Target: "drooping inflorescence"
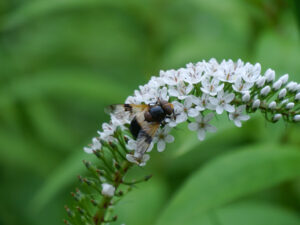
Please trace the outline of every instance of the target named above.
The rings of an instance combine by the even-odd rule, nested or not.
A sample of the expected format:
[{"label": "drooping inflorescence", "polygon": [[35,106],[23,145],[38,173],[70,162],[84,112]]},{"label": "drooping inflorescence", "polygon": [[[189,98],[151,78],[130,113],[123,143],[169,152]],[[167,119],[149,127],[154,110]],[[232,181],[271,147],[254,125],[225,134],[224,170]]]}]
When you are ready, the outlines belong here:
[{"label": "drooping inflorescence", "polygon": [[[253,65],[249,63],[245,63],[241,60],[234,62],[230,60],[219,63],[213,58],[207,62],[203,61],[195,64],[191,63],[187,64],[185,68],[174,70],[160,71],[160,76],[153,76],[147,84],[139,87],[139,90],[134,91],[134,95],[127,98],[125,103],[140,104],[153,104],[157,99],[161,99],[171,102],[174,106],[175,117],[166,119],[165,126],[158,131],[154,139],[153,143],[157,143],[157,150],[162,152],[165,148],[165,144],[174,141],[174,137],[169,134],[172,128],[181,123],[188,121],[190,130],[197,131],[199,140],[204,140],[206,132],[215,132],[216,128],[209,123],[212,118],[217,114],[227,113],[228,117],[236,126],[241,127],[243,122],[251,118],[248,114],[259,110],[264,113],[267,120],[272,122],[276,122],[282,118],[284,120],[288,122],[296,122],[300,121],[300,84],[293,81],[289,82],[287,73],[276,80],[274,71],[269,69],[262,75],[260,63]],[[115,142],[114,133],[118,126],[125,130],[129,128],[125,125],[130,123],[129,114],[124,113],[122,117],[111,114],[111,121],[102,125],[103,130],[99,132],[99,137],[93,139],[93,144],[89,147],[83,149],[88,153],[92,153],[92,150],[101,149],[100,141]],[[135,151],[135,141],[132,137],[128,136],[128,149]],[[133,163],[138,163],[132,153],[126,156],[129,161]],[[143,166],[150,157],[144,154],[143,160],[139,166]],[[152,149],[151,146],[148,151]]]},{"label": "drooping inflorescence", "polygon": [[[174,137],[170,134],[171,130],[179,124],[186,122],[189,129],[196,132],[199,140],[204,140],[207,132],[216,132],[217,128],[211,124],[211,120],[217,115],[226,113],[228,117],[237,127],[241,127],[243,121],[247,121],[252,113],[258,110],[262,112],[267,120],[274,123],[282,119],[287,122],[300,122],[300,84],[292,81],[288,82],[288,74],[283,75],[276,79],[274,70],[269,69],[262,74],[260,64],[245,63],[241,60],[234,62],[230,60],[218,63],[214,58],[207,62],[189,63],[186,67],[175,70],[160,71],[160,75],[151,77],[150,81],[135,91],[133,96],[126,98],[125,104],[152,104],[160,100],[169,101],[174,107],[173,116],[165,118],[163,125],[157,131],[147,152],[151,151],[155,144],[159,153],[165,149],[167,143],[174,142]],[[73,196],[78,203],[77,209],[82,224],[106,224],[117,219],[115,217],[108,217],[108,212],[112,209],[115,202],[124,194],[124,190],[120,190],[120,186],[126,185],[130,187],[138,182],[147,181],[152,176],[147,176],[137,181],[126,181],[124,177],[127,171],[134,165],[145,166],[150,157],[148,153],[136,158],[137,142],[130,132],[129,125],[132,119],[129,112],[124,111],[120,114],[114,112],[110,114],[111,118],[110,122],[102,124],[102,131],[98,132],[99,136],[92,139],[92,144],[84,148],[85,153],[94,153],[101,162],[99,166],[84,162],[89,171],[93,173],[93,178],[80,178],[81,183],[94,189],[103,197],[99,199],[91,195],[86,195],[78,190]],[[77,218],[73,210],[67,207],[66,209],[71,220],[64,223],[69,224]],[[86,200],[94,206],[95,210],[84,210]]]}]

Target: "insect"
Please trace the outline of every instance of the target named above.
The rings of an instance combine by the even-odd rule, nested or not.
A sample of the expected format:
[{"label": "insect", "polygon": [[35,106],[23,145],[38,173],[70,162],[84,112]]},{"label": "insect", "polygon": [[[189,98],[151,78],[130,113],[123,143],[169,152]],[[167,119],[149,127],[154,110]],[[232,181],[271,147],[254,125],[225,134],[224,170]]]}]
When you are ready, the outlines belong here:
[{"label": "insect", "polygon": [[130,130],[131,133],[137,142],[137,148],[135,152],[135,156],[138,160],[141,159],[144,154],[147,150],[151,143],[157,131],[161,124],[164,124],[164,120],[171,117],[174,113],[174,108],[173,104],[167,101],[159,99],[155,104],[121,104],[113,105],[109,106],[109,112],[112,112],[118,114],[118,116],[122,116],[122,113],[129,112],[131,117]]}]

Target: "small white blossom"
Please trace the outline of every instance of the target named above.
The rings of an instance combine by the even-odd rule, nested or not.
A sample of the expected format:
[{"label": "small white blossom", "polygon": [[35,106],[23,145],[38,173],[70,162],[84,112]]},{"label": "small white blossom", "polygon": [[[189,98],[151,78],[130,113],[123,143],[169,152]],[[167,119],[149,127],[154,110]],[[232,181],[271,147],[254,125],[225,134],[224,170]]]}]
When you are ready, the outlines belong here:
[{"label": "small white blossom", "polygon": [[188,128],[193,131],[197,131],[198,133],[198,139],[202,141],[203,139],[204,141],[206,132],[216,132],[216,128],[208,123],[213,119],[214,115],[215,114],[211,113],[204,116],[203,117],[201,113],[197,118],[196,116],[196,122],[193,122],[188,125]]},{"label": "small white blossom", "polygon": [[[175,119],[176,124],[178,124],[184,122],[189,118],[187,117],[196,117],[199,113],[199,111],[191,106],[193,106],[193,101],[192,97],[188,96],[184,101],[184,103],[182,104],[177,101],[173,102],[174,108],[174,112],[176,116],[176,121]],[[173,125],[175,124],[171,124],[171,127],[175,126]]]},{"label": "small white blossom", "polygon": [[84,151],[89,154],[91,154],[94,152],[92,151],[100,150],[102,146],[100,142],[97,138],[93,138],[92,141],[92,145],[89,147],[84,147]]},{"label": "small white blossom", "polygon": [[177,85],[182,79],[182,72],[181,74],[178,70],[178,72],[175,70],[169,70],[165,71],[160,71],[160,76],[166,84],[171,85]]},{"label": "small white blossom", "polygon": [[193,98],[193,103],[196,104],[196,110],[200,111],[204,111],[206,109],[215,110],[215,107],[210,103],[209,98],[210,96],[206,94],[201,94],[203,95],[199,98]]},{"label": "small white blossom", "polygon": [[241,93],[245,93],[250,91],[248,90],[255,84],[253,83],[245,82],[240,76],[233,85],[232,88],[236,91]]},{"label": "small white blossom", "polygon": [[250,117],[249,115],[243,115],[244,110],[245,112],[246,106],[244,105],[242,105],[238,107],[235,110],[235,112],[229,114],[229,119],[234,121],[234,122],[237,127],[241,127],[242,126],[241,121],[246,121],[251,118]]},{"label": "small white blossom", "polygon": [[187,65],[187,69],[184,74],[184,81],[191,84],[196,84],[200,82],[201,82],[203,73],[204,73],[204,67],[197,65],[195,65],[191,63],[190,63],[188,64]]},{"label": "small white blossom", "polygon": [[[128,150],[135,150],[133,151],[137,150],[137,141],[132,139],[129,139],[129,140],[126,146]],[[147,152],[150,152],[153,148],[154,145],[152,141],[149,147],[148,146]]]},{"label": "small white blossom", "polygon": [[216,110],[217,114],[222,114],[224,110],[228,112],[234,112],[234,106],[229,104],[234,99],[235,95],[232,93],[225,93],[222,91],[220,91],[217,96],[216,98],[212,97],[210,97],[210,103],[215,106],[216,106]]},{"label": "small white blossom", "polygon": [[242,74],[243,79],[248,83],[255,83],[259,78],[261,70],[261,65],[258,63],[257,63],[253,66],[252,64],[248,63],[245,66],[245,72],[246,73]]},{"label": "small white blossom", "polygon": [[193,85],[189,84],[187,85],[182,81],[180,82],[175,86],[171,86],[168,91],[170,96],[179,97],[177,98],[181,100],[186,98],[188,94],[192,91],[193,87]]},{"label": "small white blossom", "polygon": [[164,151],[165,147],[166,147],[166,143],[172,143],[174,141],[174,137],[171,135],[169,133],[171,129],[170,127],[166,126],[165,128],[161,128],[158,130],[156,135],[153,140],[154,143],[157,143],[157,150],[160,152]]},{"label": "small white blossom", "polygon": [[127,154],[126,157],[127,160],[132,163],[138,164],[140,166],[145,166],[147,161],[151,158],[150,157],[148,154],[144,154],[143,156],[137,155]]},{"label": "small white blossom", "polygon": [[103,183],[102,186],[102,192],[101,190],[102,195],[106,196],[107,197],[113,197],[115,192],[115,187],[110,184],[106,183]]},{"label": "small white blossom", "polygon": [[210,95],[213,96],[217,95],[217,93],[223,89],[224,85],[224,83],[220,84],[220,80],[216,79],[218,78],[213,78],[209,76],[205,76],[201,82],[202,84],[201,90],[205,93]]}]

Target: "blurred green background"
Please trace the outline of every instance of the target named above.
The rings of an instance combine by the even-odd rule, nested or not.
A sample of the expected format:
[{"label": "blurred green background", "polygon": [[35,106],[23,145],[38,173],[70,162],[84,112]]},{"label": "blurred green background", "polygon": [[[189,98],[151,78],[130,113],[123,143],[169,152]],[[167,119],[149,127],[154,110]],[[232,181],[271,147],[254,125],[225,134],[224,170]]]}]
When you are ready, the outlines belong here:
[{"label": "blurred green background", "polygon": [[[300,1],[270,0],[144,0],[1,0],[0,7],[0,225],[46,225],[61,224],[65,214],[63,206],[71,203],[70,193],[78,184],[75,175],[86,173],[81,159],[94,159],[83,153],[82,148],[89,143],[103,122],[109,120],[103,110],[104,106],[114,103],[121,103],[140,85],[146,83],[150,76],[158,74],[160,69],[178,68],[188,63],[212,58],[236,60],[240,58],[251,63],[260,62],[264,71],[271,66],[278,76],[288,72],[292,80],[300,82]],[[257,114],[239,130],[221,116],[213,122],[220,130],[215,134],[210,134],[204,142],[198,142],[194,134],[181,127],[174,131],[175,143],[169,145],[166,151],[159,154],[153,151],[151,160],[146,167],[132,172],[136,177],[150,174],[154,175],[153,179],[139,186],[124,199],[117,208],[119,219],[117,224],[135,225],[170,224],[230,225],[300,225],[300,152],[299,125],[268,124]],[[172,221],[173,216],[185,219],[186,223]]]}]

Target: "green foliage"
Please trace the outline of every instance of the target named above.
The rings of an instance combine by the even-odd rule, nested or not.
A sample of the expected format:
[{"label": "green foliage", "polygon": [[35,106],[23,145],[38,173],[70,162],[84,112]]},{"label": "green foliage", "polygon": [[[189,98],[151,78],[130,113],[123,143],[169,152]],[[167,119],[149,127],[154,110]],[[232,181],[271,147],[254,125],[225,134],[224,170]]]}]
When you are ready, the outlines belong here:
[{"label": "green foliage", "polygon": [[240,149],[236,152],[221,157],[208,163],[204,168],[202,168],[191,177],[174,197],[170,204],[160,218],[158,224],[171,224],[173,225],[186,223],[189,224],[198,224],[202,217],[214,210],[237,199],[273,186],[287,180],[295,178],[300,176],[300,153],[295,149],[289,149],[286,145],[285,150],[279,150],[282,148],[271,145],[255,145],[248,147],[249,151]]},{"label": "green foliage", "polygon": [[[86,173],[81,159],[95,160],[82,152],[82,147],[87,144],[108,117],[103,111],[104,106],[113,103],[120,103],[140,85],[146,82],[151,75],[158,74],[159,70],[182,66],[186,63],[215,57],[219,60],[229,58],[261,63],[264,70],[270,67],[276,70],[278,76],[287,72],[293,80],[300,82],[299,1],[259,0],[189,0],[185,1],[157,0],[138,1],[76,0],[35,1],[31,0],[2,0],[0,4],[0,169],[1,186],[0,224],[15,225],[61,224],[65,214],[63,206],[71,200],[69,193],[77,186],[76,175]],[[203,142],[199,142],[194,134],[186,131],[186,127],[179,127],[174,133],[175,141],[165,152],[158,154],[154,151],[146,168],[133,171],[131,176],[137,178],[151,173],[155,177],[132,191],[116,209],[120,217],[116,224],[125,223],[129,225],[152,224],[156,221],[160,224],[251,225],[299,225],[300,198],[299,187],[299,127],[282,124],[266,124],[259,114],[240,129],[229,125],[222,116],[214,122],[220,131],[211,135]],[[189,217],[194,211],[196,217]],[[243,146],[251,146],[246,151]],[[175,204],[180,200],[181,206]]]}]

